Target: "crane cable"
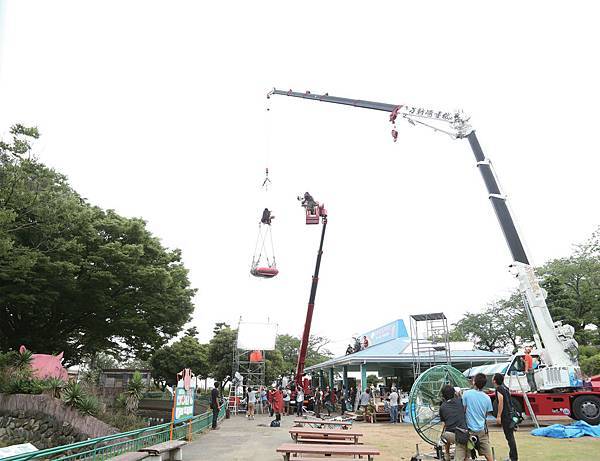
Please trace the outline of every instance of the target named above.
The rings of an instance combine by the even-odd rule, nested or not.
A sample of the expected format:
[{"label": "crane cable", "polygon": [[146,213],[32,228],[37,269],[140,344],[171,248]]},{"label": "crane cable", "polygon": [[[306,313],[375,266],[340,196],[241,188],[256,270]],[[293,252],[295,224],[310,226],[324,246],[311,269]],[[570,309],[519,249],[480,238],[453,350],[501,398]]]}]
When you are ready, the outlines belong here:
[{"label": "crane cable", "polygon": [[[256,269],[258,266],[262,257],[263,253],[265,254],[265,259],[269,268],[273,268],[276,267],[276,264],[274,252],[274,248],[270,224],[265,224],[261,222],[259,225],[259,229],[254,252],[251,269]],[[271,249],[272,258],[269,258],[269,252],[264,250],[267,243],[267,238],[268,236]]]},{"label": "crane cable", "polygon": [[269,187],[272,183],[269,177],[270,149],[271,151],[271,127],[272,119],[270,116],[271,106],[271,101],[269,97],[267,97],[266,108],[264,115],[264,127],[266,148],[265,177],[261,186],[261,189],[264,189],[267,193]]},{"label": "crane cable", "polygon": [[[263,212],[263,216],[259,224],[258,234],[256,242],[250,271],[252,275],[262,277],[272,277],[278,273],[276,265],[271,227],[271,219],[274,218],[266,207]],[[260,188],[267,194],[272,183],[269,177],[269,167],[271,144],[271,135],[270,98],[267,98],[264,123],[266,151],[265,158],[266,156],[265,176]],[[273,270],[265,273],[264,268],[258,268],[263,257],[266,262],[267,269]]]}]

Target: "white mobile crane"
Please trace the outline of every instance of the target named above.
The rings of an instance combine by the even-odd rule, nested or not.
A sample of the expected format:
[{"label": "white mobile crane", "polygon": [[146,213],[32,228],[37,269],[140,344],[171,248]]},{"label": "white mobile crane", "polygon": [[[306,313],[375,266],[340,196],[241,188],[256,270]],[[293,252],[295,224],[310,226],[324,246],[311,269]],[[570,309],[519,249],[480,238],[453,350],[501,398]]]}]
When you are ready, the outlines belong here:
[{"label": "white mobile crane", "polygon": [[[392,135],[395,141],[398,135],[395,125],[397,118],[404,119],[411,125],[422,125],[446,134],[455,139],[467,139],[475,156],[476,164],[482,176],[490,199],[513,259],[510,269],[518,280],[525,310],[531,324],[540,363],[534,374],[540,394],[529,394],[529,399],[535,413],[539,415],[563,414],[594,424],[600,423],[600,390],[584,390],[584,384],[577,357],[578,345],[573,336],[574,330],[571,326],[553,321],[545,301],[545,292],[540,286],[527,256],[508,206],[506,197],[501,190],[491,162],[484,154],[475,133],[469,122],[470,118],[461,111],[448,112],[415,106],[383,103],[330,96],[326,93],[322,95],[273,89],[267,96],[280,95],[376,110],[389,113],[389,120],[393,123]],[[523,379],[510,390],[519,391],[529,388]],[[514,371],[514,364],[523,359],[520,354],[512,358],[508,372]],[[523,408],[522,395],[513,395]]]}]

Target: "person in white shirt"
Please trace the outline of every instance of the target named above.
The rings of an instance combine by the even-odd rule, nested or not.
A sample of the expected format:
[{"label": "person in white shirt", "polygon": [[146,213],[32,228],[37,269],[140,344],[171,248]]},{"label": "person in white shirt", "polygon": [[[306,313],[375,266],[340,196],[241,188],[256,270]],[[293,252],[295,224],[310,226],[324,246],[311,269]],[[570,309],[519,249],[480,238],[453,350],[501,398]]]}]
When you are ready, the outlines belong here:
[{"label": "person in white shirt", "polygon": [[391,423],[396,424],[398,421],[398,407],[399,395],[395,387],[392,387],[391,391],[393,391],[389,394],[390,408],[390,419]]},{"label": "person in white shirt", "polygon": [[291,391],[288,389],[284,389],[283,392],[284,412],[285,417],[286,416],[290,414],[290,397]]},{"label": "person in white shirt", "polygon": [[296,404],[297,416],[303,416],[304,393],[302,386],[298,386],[297,388],[296,397]]},{"label": "person in white shirt", "polygon": [[253,388],[248,389],[247,400],[247,415],[248,419],[254,419],[256,400],[256,390],[255,392]]}]

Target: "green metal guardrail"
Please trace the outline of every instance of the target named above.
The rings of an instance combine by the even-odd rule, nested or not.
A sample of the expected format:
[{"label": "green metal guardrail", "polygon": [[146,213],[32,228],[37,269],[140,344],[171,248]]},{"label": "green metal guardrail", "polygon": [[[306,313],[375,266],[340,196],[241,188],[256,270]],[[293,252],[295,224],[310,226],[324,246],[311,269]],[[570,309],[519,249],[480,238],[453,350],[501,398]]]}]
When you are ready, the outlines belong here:
[{"label": "green metal guardrail", "polygon": [[[169,440],[171,422],[159,425],[87,440],[57,447],[22,454],[2,459],[2,461],[27,461],[31,460],[76,461],[83,460],[102,461],[127,452],[131,452]],[[173,428],[173,439],[185,439],[191,427],[191,433],[197,433],[209,428],[212,423],[212,411],[179,421]],[[219,416],[219,422],[224,418],[227,406],[222,404]]]}]

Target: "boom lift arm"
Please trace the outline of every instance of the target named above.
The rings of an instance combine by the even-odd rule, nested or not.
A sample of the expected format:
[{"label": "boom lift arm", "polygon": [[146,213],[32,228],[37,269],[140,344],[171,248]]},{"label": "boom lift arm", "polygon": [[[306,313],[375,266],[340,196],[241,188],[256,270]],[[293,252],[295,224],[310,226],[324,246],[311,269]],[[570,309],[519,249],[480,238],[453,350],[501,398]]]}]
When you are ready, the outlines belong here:
[{"label": "boom lift arm", "polygon": [[[580,372],[577,357],[577,344],[573,337],[573,329],[568,325],[554,324],[545,301],[545,295],[537,280],[533,269],[530,264],[507,203],[507,199],[501,190],[490,159],[485,156],[474,131],[469,123],[470,118],[460,111],[448,112],[408,105],[391,104],[329,96],[327,93],[323,95],[273,89],[267,96],[280,95],[388,112],[390,121],[395,124],[397,117],[405,119],[412,125],[420,124],[449,135],[454,139],[467,138],[475,157],[476,164],[483,178],[491,202],[514,261],[511,267],[516,274],[527,314],[532,326],[538,349],[545,350],[544,360],[548,367],[545,371],[544,380],[549,387],[576,387],[581,386]],[[395,129],[392,134],[396,136]]]},{"label": "boom lift arm", "polygon": [[[319,247],[316,262],[314,274],[312,278],[311,288],[309,298],[306,318],[301,341],[295,377],[296,390],[301,385],[303,376],[310,335],[311,326],[319,278],[319,273],[323,251],[324,240],[327,224],[327,212],[324,205],[314,202],[310,194],[306,193],[302,205],[306,210],[306,224],[318,224],[320,219],[322,222],[322,229]],[[300,201],[302,197],[298,197]]]}]

